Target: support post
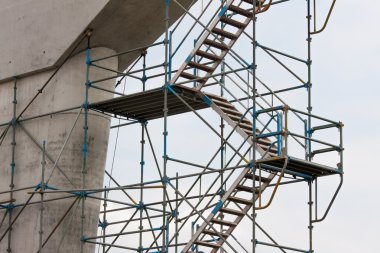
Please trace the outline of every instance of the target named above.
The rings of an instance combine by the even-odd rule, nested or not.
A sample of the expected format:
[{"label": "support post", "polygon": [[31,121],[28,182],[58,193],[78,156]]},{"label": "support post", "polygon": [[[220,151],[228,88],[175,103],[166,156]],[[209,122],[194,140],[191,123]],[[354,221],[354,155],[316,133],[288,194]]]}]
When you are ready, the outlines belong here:
[{"label": "support post", "polygon": [[[256,166],[256,141],[257,143],[256,134],[256,23],[257,19],[256,14],[256,1],[253,1],[252,13],[252,52],[253,56],[252,61],[252,113],[252,149],[251,154],[252,152],[251,169],[254,176],[256,172],[255,168]],[[252,217],[253,221],[252,222],[252,253],[256,253],[256,209],[255,202],[256,198],[255,195],[256,184],[256,180],[252,180],[252,196],[253,194],[252,201],[253,201],[252,206]]]},{"label": "support post", "polygon": [[163,167],[163,201],[162,206],[163,204],[162,231],[162,248],[161,252],[166,253],[167,251],[166,239],[168,235],[167,234],[167,228],[168,224],[167,223],[166,210],[167,200],[166,196],[167,184],[166,179],[167,181],[167,134],[168,136],[167,128],[168,106],[168,87],[170,84],[168,69],[169,63],[169,8],[170,0],[165,0],[165,78],[164,101],[164,106],[163,110],[164,114],[164,154],[163,158],[164,162]]},{"label": "support post", "polygon": [[178,221],[178,190],[179,192],[178,186],[179,188],[178,179],[178,171],[176,174],[176,191],[175,210],[175,253],[178,253]]},{"label": "support post", "polygon": [[102,241],[103,239],[103,245],[102,247],[103,253],[106,253],[106,235],[107,219],[106,215],[107,211],[107,192],[106,188],[107,188],[105,185],[104,190],[104,194],[103,211],[104,211],[103,215],[103,219],[102,230],[103,236]]},{"label": "support post", "polygon": [[[308,56],[307,64],[308,70],[307,88],[308,98],[308,105],[307,110],[309,114],[308,117],[308,129],[307,134],[308,132],[308,136],[310,139],[312,135],[311,128],[311,118],[310,114],[312,113],[312,109],[311,90],[312,86],[311,77],[311,62],[312,64],[311,57],[311,44],[312,40],[311,35],[311,18],[312,20],[311,11],[311,5],[310,1],[312,0],[307,0],[307,34],[307,40],[308,50],[307,48]],[[309,139],[308,144],[308,160],[311,161],[312,159],[311,152],[311,142]]]},{"label": "support post", "polygon": [[[83,107],[84,111],[83,140],[83,148],[82,152],[83,152],[82,175],[82,189],[86,188],[87,161],[88,129],[88,122],[89,100],[89,90],[91,85],[90,76],[91,57],[90,52],[91,54],[90,42],[92,31],[88,30],[86,34],[87,38],[86,61],[86,76],[85,91],[85,95]],[[84,245],[85,241],[84,239],[85,235],[84,234],[85,212],[85,194],[83,191],[81,194],[81,233],[82,237],[81,244],[81,253],[85,252],[84,251]]]},{"label": "support post", "polygon": [[[16,78],[14,82],[13,103],[13,108],[12,129],[12,141],[11,146],[12,150],[11,157],[11,181],[9,186],[10,188],[10,200],[12,200],[14,195],[13,190],[15,186],[14,184],[15,162],[16,137],[16,132],[17,118],[16,114],[17,104],[17,80]],[[12,226],[13,208],[10,208],[9,207],[8,214],[9,229],[8,236],[8,241],[7,252],[12,252],[11,246],[12,230]],[[12,207],[13,203],[11,201],[10,206]]]},{"label": "support post", "polygon": [[310,180],[308,181],[309,195],[309,200],[308,204],[309,206],[309,227],[308,225],[309,233],[309,253],[313,253],[313,228],[312,219],[313,221],[312,212],[313,207],[312,190],[312,180]]},{"label": "support post", "polygon": [[[144,193],[143,189],[144,187],[141,187],[140,190],[139,215],[140,213],[139,226],[139,252],[143,252],[143,225],[142,220],[143,222],[143,217],[144,205],[143,207],[144,199]],[[140,168],[140,180],[141,186],[145,185],[144,184],[144,168],[145,160],[144,155],[145,147],[144,149],[145,143],[145,130],[146,122],[142,122],[141,125],[141,142],[140,140],[141,145],[141,149]],[[145,88],[145,83],[144,85],[144,90]]]},{"label": "support post", "polygon": [[42,253],[43,239],[43,221],[44,205],[44,201],[45,181],[45,170],[46,162],[45,153],[46,155],[45,149],[46,151],[45,141],[43,141],[43,151],[41,165],[41,174],[40,193],[40,219],[39,242],[39,252]]}]

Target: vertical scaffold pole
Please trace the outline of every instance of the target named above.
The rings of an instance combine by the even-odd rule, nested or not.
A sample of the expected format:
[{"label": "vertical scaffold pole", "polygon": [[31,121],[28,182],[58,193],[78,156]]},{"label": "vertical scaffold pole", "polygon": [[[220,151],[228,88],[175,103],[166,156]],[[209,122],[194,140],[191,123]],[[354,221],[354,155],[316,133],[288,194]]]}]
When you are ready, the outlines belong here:
[{"label": "vertical scaffold pole", "polygon": [[175,211],[175,253],[178,253],[178,222],[178,193],[179,189],[178,178],[178,171],[176,174],[176,192]]},{"label": "vertical scaffold pole", "polygon": [[168,62],[169,66],[168,67],[169,71],[168,75],[168,79],[171,80],[172,76],[172,47],[173,31],[170,31],[169,36],[169,57]]},{"label": "vertical scaffold pole", "polygon": [[[142,224],[143,218],[144,204],[143,199],[144,201],[144,194],[143,188],[142,186],[140,189],[140,197],[139,210],[140,214],[139,225],[140,234],[139,232],[139,243],[140,241],[139,248],[139,252],[143,252],[143,236],[142,232],[143,228],[143,222]],[[144,156],[145,135],[144,128],[147,122],[142,122],[141,125],[141,142],[140,140],[141,146],[141,154],[140,167],[141,171],[140,172],[140,180],[141,186],[145,185],[144,184],[144,164],[145,166]]]},{"label": "vertical scaffold pole", "polygon": [[[220,152],[221,156],[221,161],[220,168],[224,168],[224,158],[225,146],[223,141],[224,137],[224,121],[222,117],[220,117],[220,132],[221,138],[220,136],[221,146]],[[225,68],[225,60],[224,57],[221,63],[221,71],[220,82],[224,87],[225,83],[225,74],[224,76]],[[223,190],[224,172],[223,170],[221,173],[220,182],[221,180],[221,190]],[[224,92],[223,87],[220,87],[220,96],[222,97],[224,96]],[[223,29],[223,27],[224,23],[222,21],[221,23],[221,29]],[[221,9],[223,6],[223,0],[221,0]],[[222,37],[221,40],[224,41],[224,37]],[[223,251],[221,248],[221,252]]]},{"label": "vertical scaffold pole", "polygon": [[143,87],[143,91],[147,90],[146,89],[146,83],[147,79],[146,72],[146,61],[147,49],[143,49],[141,53],[141,55],[143,59],[143,75],[141,80],[142,80]]},{"label": "vertical scaffold pole", "polygon": [[42,253],[43,241],[43,221],[44,205],[44,201],[45,181],[45,173],[46,157],[45,159],[46,153],[46,144],[44,140],[43,142],[43,151],[41,165],[41,174],[40,193],[40,224],[39,237],[39,253]]},{"label": "vertical scaffold pole", "polygon": [[[84,134],[83,139],[83,148],[82,152],[83,152],[82,175],[82,189],[85,189],[86,185],[87,164],[87,160],[88,128],[88,120],[89,90],[91,85],[90,76],[91,57],[90,52],[91,52],[90,43],[92,33],[91,29],[86,32],[87,39],[86,60],[86,74],[85,91],[85,95],[83,107],[84,111],[84,121],[83,130]],[[85,192],[81,191],[81,196],[82,200],[81,205],[81,233],[82,237],[81,244],[81,253],[85,252],[84,251],[85,236],[84,233],[85,211]]]},{"label": "vertical scaffold pole", "polygon": [[[311,35],[311,18],[312,20],[311,11],[311,6],[310,1],[312,0],[307,0],[307,28],[308,36],[307,34],[308,54],[308,59],[307,63],[308,69],[308,79],[307,83],[308,101],[308,105],[307,109],[309,114],[308,119],[308,126],[307,133],[308,133],[307,137],[311,138],[312,133],[311,132],[311,118],[310,114],[312,113],[312,109],[311,90],[312,86],[311,77],[311,66],[312,62],[311,57],[311,44],[312,40]],[[308,159],[310,162],[312,158],[311,155],[311,142],[312,141],[308,140]]]},{"label": "vertical scaffold pole", "polygon": [[162,231],[162,248],[161,252],[166,253],[167,251],[166,238],[167,240],[167,229],[168,223],[167,225],[166,209],[167,201],[166,197],[167,175],[167,137],[168,133],[167,128],[168,106],[167,97],[168,99],[168,86],[170,85],[169,80],[168,66],[169,54],[169,8],[170,0],[165,0],[165,78],[164,101],[164,110],[163,108],[164,116],[164,133],[163,131],[164,139],[164,154],[163,158],[164,162],[163,167],[163,201],[162,206],[163,204]]},{"label": "vertical scaffold pole", "polygon": [[[256,165],[255,163],[256,157],[256,153],[255,149],[256,145],[256,19],[257,21],[256,12],[256,1],[253,1],[252,28],[252,52],[253,56],[252,61],[252,88],[253,86],[252,95],[252,149],[251,154],[252,152],[252,159],[251,164],[252,168],[252,172],[255,176],[256,171],[255,170]],[[252,180],[253,184],[252,193],[253,197],[252,200],[253,202],[252,207],[252,252],[255,253],[256,251],[256,215],[255,200],[256,200],[255,196],[256,180]]]},{"label": "vertical scaffold pole", "polygon": [[9,186],[10,188],[10,202],[8,211],[9,213],[8,218],[9,226],[8,239],[7,252],[11,252],[12,251],[11,246],[12,231],[13,203],[13,190],[15,186],[14,183],[15,164],[16,134],[16,128],[17,120],[16,116],[17,110],[17,79],[14,80],[13,97],[13,102],[12,100],[13,106],[12,128],[13,133],[12,131],[11,156],[11,161],[10,165],[11,169],[11,181]]},{"label": "vertical scaffold pole", "polygon": [[312,218],[313,220],[312,213],[313,206],[312,193],[312,180],[310,180],[308,181],[309,195],[309,203],[308,201],[309,209],[309,227],[308,225],[309,233],[309,253],[313,253],[313,234],[312,229],[313,231],[313,227]]},{"label": "vertical scaffold pole", "polygon": [[[224,139],[224,121],[222,117],[220,117],[220,143],[221,147],[220,152],[220,169],[224,168],[224,154],[225,150]],[[223,57],[220,67],[221,70],[220,83],[222,85],[220,88],[220,96],[223,97],[224,95],[224,91],[222,86],[225,86],[225,74],[224,76],[225,68],[225,60]],[[220,199],[222,198],[224,190],[223,186],[224,178],[224,171],[220,171],[220,185],[221,183],[220,190]],[[223,29],[225,24],[222,21],[219,28]],[[220,214],[220,219],[224,219],[224,215],[221,211]],[[224,232],[223,231],[223,226],[221,223],[220,228],[220,233]],[[222,10],[223,6],[223,0],[221,0],[220,7]],[[223,253],[225,252],[223,248],[221,248],[219,253]],[[221,40],[224,42],[225,38],[221,36]]]},{"label": "vertical scaffold pole", "polygon": [[[307,128],[308,137],[311,138],[312,136],[311,127],[312,129],[311,122],[311,118],[310,114],[312,113],[312,109],[311,90],[312,86],[311,75],[311,66],[312,62],[311,57],[311,44],[312,40],[311,35],[311,18],[312,20],[311,11],[311,0],[307,0],[307,29],[308,35],[307,33],[308,55],[308,79],[307,83],[308,99],[308,105],[307,109],[309,114],[308,117],[308,130]],[[312,214],[313,209],[312,192],[312,180],[308,181],[309,193],[309,203],[308,201],[309,209],[309,227],[308,225],[309,233],[309,253],[313,253],[313,226],[312,222],[313,216],[312,218],[313,212]],[[311,146],[311,139],[308,142],[308,159],[310,162],[312,158],[311,153],[312,153]]]},{"label": "vertical scaffold pole", "polygon": [[[141,142],[140,140],[141,146],[140,168],[140,181],[142,187],[144,185],[144,169],[145,161],[144,154],[145,148],[144,150],[145,142],[145,129],[147,122],[145,122],[147,121],[141,122]],[[139,238],[139,252],[143,252],[143,222],[144,200],[144,195],[143,187],[140,188],[140,189],[140,198],[139,209],[140,207],[139,213],[140,217],[139,224],[139,231],[140,229]],[[143,59],[143,78],[142,76],[143,91],[145,91],[146,87],[146,54],[147,52],[145,48],[141,53],[141,55]]]},{"label": "vertical scaffold pole", "polygon": [[103,243],[102,250],[103,248],[103,253],[106,253],[106,229],[108,224],[107,223],[107,215],[106,217],[107,211],[107,188],[105,185],[104,190],[104,195],[103,212],[103,222],[101,227],[102,227],[103,238],[102,239]]}]

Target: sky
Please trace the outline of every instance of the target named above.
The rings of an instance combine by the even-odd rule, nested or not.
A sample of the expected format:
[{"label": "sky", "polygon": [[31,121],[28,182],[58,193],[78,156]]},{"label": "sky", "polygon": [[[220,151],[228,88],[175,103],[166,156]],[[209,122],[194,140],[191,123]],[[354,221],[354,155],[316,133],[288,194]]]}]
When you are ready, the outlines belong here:
[{"label": "sky", "polygon": [[[380,175],[376,145],[380,140],[380,112],[380,96],[378,61],[380,54],[380,33],[377,27],[380,22],[380,3],[375,1],[365,4],[352,0],[338,1],[326,30],[320,34],[313,36],[312,47],[312,93],[313,113],[344,123],[344,184],[326,220],[319,224],[315,224],[314,233],[315,252],[321,253],[340,252],[350,253],[359,252],[376,252],[378,239],[380,234],[380,204],[377,200],[380,193],[378,179]],[[306,249],[308,244],[307,223],[307,183],[295,185],[281,187],[271,207],[259,213],[258,220],[281,244]],[[292,0],[287,8],[275,6],[258,20],[258,43],[305,58],[305,1]],[[186,114],[169,118],[169,155],[189,161],[196,161],[203,164],[209,159],[218,142],[194,115]],[[127,128],[123,128],[119,133],[113,172],[123,185],[139,181],[140,142],[139,137],[141,130],[140,125]],[[258,75],[275,87],[291,80],[261,52],[258,56]],[[340,180],[336,177],[320,180],[319,213],[323,212]],[[149,122],[148,127],[159,158],[162,156],[162,120]],[[305,93],[287,97],[289,105],[305,111]],[[107,170],[111,170],[117,131],[112,129],[109,142]],[[251,227],[247,221],[237,233],[243,242],[249,242],[249,233],[244,233]],[[170,173],[190,173],[195,170],[178,164],[170,168]],[[215,125],[219,124],[215,113],[208,111],[200,112]],[[320,4],[319,27],[327,11],[328,1]],[[251,50],[248,44],[237,44],[236,51],[243,55]],[[154,166],[152,155],[146,152],[146,167]],[[156,171],[147,169],[146,178],[157,179]],[[257,252],[275,252],[276,250],[259,246]],[[186,50],[190,49],[185,47],[184,52],[179,51],[179,62],[186,57]],[[304,68],[294,65],[295,69],[305,75]],[[147,198],[158,199],[153,193],[148,192]],[[153,56],[151,64],[161,60]],[[321,161],[330,162],[332,158],[328,157]],[[130,88],[129,92],[140,88]],[[184,188],[189,184],[185,181]],[[118,124],[115,119],[112,124]]]}]

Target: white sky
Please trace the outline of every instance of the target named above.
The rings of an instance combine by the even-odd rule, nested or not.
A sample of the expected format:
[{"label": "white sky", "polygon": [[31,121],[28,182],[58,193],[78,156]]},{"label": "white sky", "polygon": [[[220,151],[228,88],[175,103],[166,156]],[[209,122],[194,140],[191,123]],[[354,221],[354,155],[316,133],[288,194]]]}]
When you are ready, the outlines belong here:
[{"label": "white sky", "polygon": [[[315,252],[321,253],[340,252],[352,253],[361,252],[376,252],[378,239],[380,234],[380,220],[379,216],[380,206],[378,199],[380,188],[378,182],[380,175],[380,168],[377,158],[378,153],[376,145],[380,140],[380,115],[379,111],[380,106],[379,65],[378,61],[380,54],[380,33],[378,27],[380,23],[380,2],[365,3],[352,0],[338,1],[326,31],[313,37],[312,49],[313,113],[338,121],[344,122],[344,155],[345,183],[326,221],[315,225],[314,234]],[[259,214],[259,222],[282,244],[307,249],[307,192],[306,183],[299,186],[283,186],[270,209]],[[258,41],[264,44],[286,52],[303,53],[305,48],[300,48],[292,41],[296,39],[304,43],[305,33],[299,37],[290,35],[298,21],[297,15],[281,14],[282,10],[273,8],[273,15],[258,21],[259,32]],[[169,154],[197,153],[199,147],[206,147],[209,134],[193,116],[180,116],[177,123],[173,120],[169,120]],[[138,128],[120,131],[118,148],[114,174],[124,183],[132,183],[131,177],[138,175],[139,167],[139,152]],[[320,184],[321,214],[338,182],[336,178]],[[152,138],[157,146],[162,146],[162,122],[151,122]],[[107,168],[110,168],[115,137],[115,129],[111,133]],[[260,74],[276,81],[272,69],[260,69],[260,62],[258,62]],[[191,131],[198,132],[199,143],[189,140]],[[305,11],[305,1],[294,0],[300,8],[295,10]],[[281,252],[259,246],[257,252]],[[125,172],[122,168],[133,164],[137,170]],[[158,147],[158,156],[162,157],[162,147]],[[288,101],[290,105],[296,104],[300,101]],[[326,8],[322,14],[318,14],[320,18],[326,14]],[[239,234],[243,241],[247,235]],[[260,31],[260,25],[267,28]],[[304,27],[296,27],[302,32]],[[210,144],[212,151],[216,148]],[[301,17],[306,16],[302,12]],[[178,137],[174,142],[174,136]]]}]

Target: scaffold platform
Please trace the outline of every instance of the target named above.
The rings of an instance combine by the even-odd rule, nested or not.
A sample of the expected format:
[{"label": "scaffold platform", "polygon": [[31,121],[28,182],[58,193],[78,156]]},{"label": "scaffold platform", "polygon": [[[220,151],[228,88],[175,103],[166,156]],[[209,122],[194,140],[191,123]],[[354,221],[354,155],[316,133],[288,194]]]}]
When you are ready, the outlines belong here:
[{"label": "scaffold platform", "polygon": [[[295,176],[310,178],[314,178],[331,175],[340,174],[343,172],[339,168],[335,168],[321,164],[305,160],[290,156],[287,156],[288,161],[286,167],[286,173],[291,174]],[[258,160],[257,163],[261,165],[263,169],[266,169],[272,171],[277,171],[284,166],[285,158],[283,157],[270,157],[264,159]]]},{"label": "scaffold platform", "polygon": [[[136,93],[91,104],[90,108],[94,110],[115,115],[122,116],[127,118],[145,121],[164,117],[164,113],[162,108],[164,108],[164,88],[158,88]],[[182,99],[183,98],[185,102],[195,110],[201,110],[209,107],[197,94],[197,90],[181,86],[172,87]],[[189,112],[192,110],[173,94],[168,92],[167,102],[168,106],[168,116]]]}]

